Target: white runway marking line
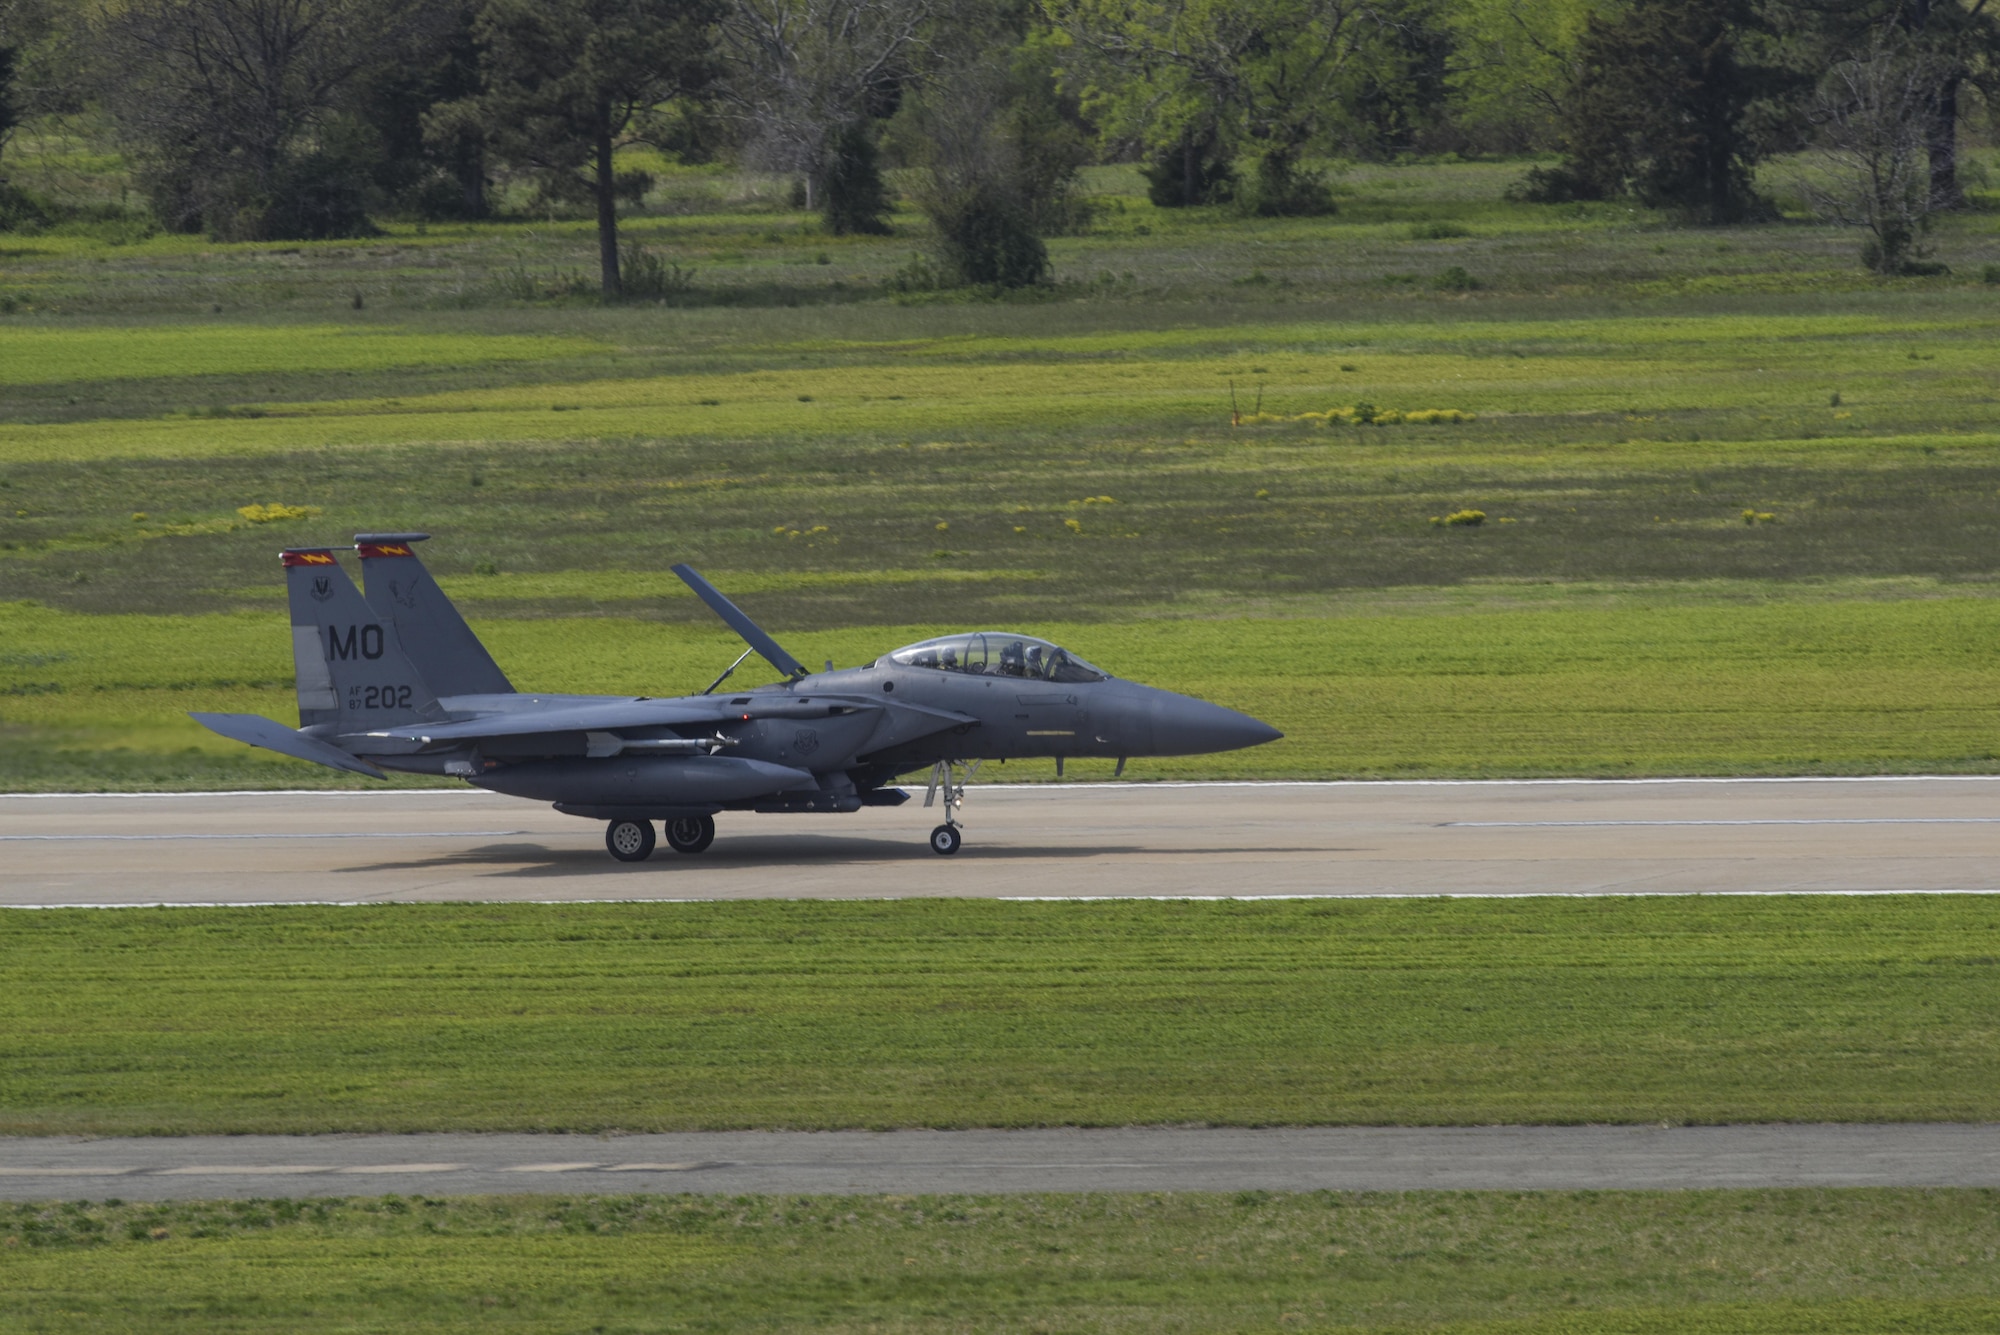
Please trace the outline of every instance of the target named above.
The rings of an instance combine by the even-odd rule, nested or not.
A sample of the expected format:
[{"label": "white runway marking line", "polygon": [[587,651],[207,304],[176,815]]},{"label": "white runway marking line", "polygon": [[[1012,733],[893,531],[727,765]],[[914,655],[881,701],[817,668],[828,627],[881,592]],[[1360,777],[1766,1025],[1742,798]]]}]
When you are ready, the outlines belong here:
[{"label": "white runway marking line", "polygon": [[355,1175],[380,1174],[437,1174],[464,1171],[468,1165],[456,1163],[406,1163],[341,1167],[333,1170],[337,1173]]},{"label": "white runway marking line", "polygon": [[516,1165],[505,1167],[501,1171],[517,1173],[564,1173],[598,1169],[602,1166],[597,1162],[559,1162]]},{"label": "white runway marking line", "polygon": [[467,831],[392,832],[340,832],[318,833],[284,832],[264,833],[168,834],[118,834],[0,835],[0,842],[30,842],[197,841],[326,840],[363,839],[453,839],[483,837],[517,837],[536,833],[528,830],[473,830]]},{"label": "white runway marking line", "polygon": [[1438,828],[1595,828],[1716,826],[1737,827],[1773,826],[1929,825],[2000,824],[2000,817],[1885,818],[1646,819],[1621,819],[1554,821],[1454,821],[1438,823]]},{"label": "white runway marking line", "polygon": [[226,1175],[230,1176],[301,1175],[322,1174],[336,1171],[332,1166],[320,1165],[227,1165],[211,1166],[196,1165],[151,1170],[151,1175],[168,1176]]},{"label": "white runway marking line", "polygon": [[[337,1174],[442,1174],[469,1171],[465,1164],[404,1164],[352,1166],[275,1164],[271,1165],[193,1165],[158,1168],[122,1166],[0,1167],[0,1177],[40,1178],[55,1177],[162,1176],[291,1176]],[[729,1165],[712,1161],[603,1163],[603,1161],[538,1163],[503,1166],[497,1171],[516,1173],[633,1172],[687,1172]],[[1011,1165],[969,1165],[975,1167],[1006,1167]],[[1138,1167],[1147,1165],[1106,1165]]]}]

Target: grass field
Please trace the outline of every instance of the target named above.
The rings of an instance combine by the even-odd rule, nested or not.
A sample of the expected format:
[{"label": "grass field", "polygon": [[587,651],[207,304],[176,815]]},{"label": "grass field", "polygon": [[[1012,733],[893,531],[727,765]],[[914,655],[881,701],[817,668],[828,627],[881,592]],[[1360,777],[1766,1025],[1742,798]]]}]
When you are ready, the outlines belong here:
[{"label": "grass field", "polygon": [[[1999,724],[1976,649],[2000,575],[2000,299],[1980,275],[2000,254],[1993,200],[1941,223],[1945,278],[1875,280],[1853,263],[1853,235],[1797,222],[1705,231],[1621,207],[1550,208],[1501,199],[1522,163],[1437,163],[1345,172],[1334,218],[1276,221],[1151,208],[1130,168],[1093,169],[1094,227],[1053,243],[1059,283],[1021,300],[897,293],[883,283],[924,240],[912,214],[889,239],[831,238],[782,203],[782,182],[715,171],[670,171],[627,231],[696,275],[671,304],[609,306],[562,292],[592,243],[580,219],[390,229],[369,242],[228,246],[94,223],[4,239],[0,257],[0,601],[0,785],[39,788],[307,784],[319,776],[202,739],[178,715],[191,706],[289,714],[273,547],[375,528],[434,530],[430,559],[524,681],[572,689],[687,689],[734,655],[664,567],[692,559],[813,660],[851,661],[932,629],[978,623],[1052,632],[1117,670],[1270,714],[1291,736],[1281,747],[1148,771],[1164,774],[1765,773],[1992,769]],[[115,160],[28,138],[10,158],[24,181],[115,169]],[[1455,409],[1470,420],[1377,426],[1288,419],[1366,404],[1384,411]],[[241,506],[306,506],[304,519],[253,523]],[[1454,264],[1475,274],[1476,290],[1437,290],[1431,277]],[[1490,516],[1475,529],[1431,522],[1468,507]]]},{"label": "grass field", "polygon": [[0,916],[0,1134],[68,1134],[1117,1124],[1503,1123],[2000,1119],[2000,1042],[1993,1015],[2000,905],[1981,897],[1852,899],[1022,904],[971,901],[57,911]]},{"label": "grass field", "polygon": [[[2000,600],[1943,595],[1934,583],[1885,583],[1824,589],[1816,602],[1749,584],[1726,590],[1550,589],[1454,596],[1413,592],[1338,600],[1329,616],[1074,622],[1014,618],[1120,674],[1248,710],[1287,732],[1286,740],[1248,753],[1132,762],[1131,778],[1746,773],[1988,772],[2000,754],[2000,714],[1990,661],[2000,637]],[[13,789],[84,790],[124,787],[350,786],[347,776],[245,750],[198,729],[183,711],[221,708],[289,718],[294,703],[282,610],[169,617],[71,612],[0,603],[0,684],[8,725],[41,744],[0,750],[0,782]],[[480,623],[503,664],[525,688],[667,694],[698,689],[739,651],[720,627],[665,625],[623,614],[571,619],[513,617]],[[611,608],[693,603],[672,576],[553,575],[461,580],[467,593],[491,585],[501,607],[536,597],[649,594],[604,599]],[[853,664],[948,627],[942,622],[801,631],[786,637],[805,660]],[[820,584],[826,602],[874,597],[879,584]],[[1008,765],[1006,779],[1053,777],[1051,762]],[[1073,777],[1104,777],[1111,765],[1077,762]],[[1035,581],[1021,582],[1023,604],[1035,598]]]},{"label": "grass field", "polygon": [[[575,291],[594,241],[578,219],[388,229],[367,242],[222,246],[121,221],[0,237],[0,788],[269,787],[346,781],[205,737],[180,716],[190,707],[292,715],[275,547],[405,526],[439,534],[426,555],[522,683],[546,689],[673,691],[702,685],[736,649],[663,571],[692,559],[810,661],[856,662],[935,629],[978,623],[1046,632],[1117,672],[1251,709],[1290,735],[1244,755],[1136,767],[1136,776],[1988,772],[1998,769],[2000,581],[1999,199],[1940,221],[1945,277],[1883,281],[1858,268],[1855,234],[1799,223],[1695,230],[1622,206],[1536,207],[1503,200],[1524,163],[1360,167],[1341,176],[1337,217],[1279,222],[1149,207],[1130,168],[1095,169],[1091,231],[1051,242],[1058,283],[1018,299],[896,291],[892,278],[925,239],[907,212],[889,239],[824,237],[769,178],[671,169],[626,234],[694,275],[670,303],[605,306]],[[2000,1118],[1993,905],[1983,899],[1179,904],[792,904],[137,911],[0,915],[0,1132],[371,1129]],[[1990,1192],[1731,1193],[823,1200],[426,1200],[0,1209],[0,1330],[811,1329],[1264,1330],[1333,1326],[1530,1333],[1985,1331],[1999,1323]],[[59,176],[114,199],[115,158],[21,139],[8,169],[34,189]],[[1377,426],[1298,419],[1361,405],[1458,419]],[[304,519],[258,523],[242,506],[305,506]]]},{"label": "grass field", "polygon": [[863,1330],[929,1331],[1222,1332],[1344,1328],[1488,1335],[1843,1335],[1856,1331],[1987,1332],[2000,1322],[1992,1191],[1832,1191],[1155,1195],[972,1197],[618,1197],[402,1198],[149,1205],[0,1206],[0,1331],[138,1331],[187,1326],[215,1332]]}]

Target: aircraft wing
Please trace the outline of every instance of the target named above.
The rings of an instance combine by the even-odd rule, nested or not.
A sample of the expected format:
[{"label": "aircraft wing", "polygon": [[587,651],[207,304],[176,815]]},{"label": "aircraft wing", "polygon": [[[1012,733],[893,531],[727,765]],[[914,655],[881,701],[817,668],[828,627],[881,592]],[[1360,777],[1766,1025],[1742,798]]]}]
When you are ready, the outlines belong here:
[{"label": "aircraft wing", "polygon": [[521,737],[553,733],[604,732],[636,728],[691,725],[708,726],[758,718],[824,718],[833,713],[881,710],[881,704],[838,697],[810,697],[804,701],[785,698],[734,705],[711,696],[656,700],[638,699],[498,712],[456,722],[433,723],[419,722],[374,732],[367,736],[413,741],[426,745],[470,742],[501,737]]},{"label": "aircraft wing", "polygon": [[189,716],[204,727],[227,738],[296,758],[379,779],[388,777],[375,766],[332,745],[267,718],[258,715],[191,712]]}]

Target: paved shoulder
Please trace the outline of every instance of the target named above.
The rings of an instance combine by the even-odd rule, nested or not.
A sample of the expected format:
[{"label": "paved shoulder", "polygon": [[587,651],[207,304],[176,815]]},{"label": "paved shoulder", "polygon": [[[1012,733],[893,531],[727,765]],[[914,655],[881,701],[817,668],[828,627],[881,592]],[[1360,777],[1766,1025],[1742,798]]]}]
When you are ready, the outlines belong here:
[{"label": "paved shoulder", "polygon": [[619,1136],[522,1135],[266,1136],[121,1139],[0,1139],[0,1199],[135,1199],[514,1192],[891,1193],[1082,1191],[1597,1189],[1825,1186],[2000,1186],[2000,1124],[1892,1124],[1693,1127],[1237,1128],[789,1133],[741,1132]]}]

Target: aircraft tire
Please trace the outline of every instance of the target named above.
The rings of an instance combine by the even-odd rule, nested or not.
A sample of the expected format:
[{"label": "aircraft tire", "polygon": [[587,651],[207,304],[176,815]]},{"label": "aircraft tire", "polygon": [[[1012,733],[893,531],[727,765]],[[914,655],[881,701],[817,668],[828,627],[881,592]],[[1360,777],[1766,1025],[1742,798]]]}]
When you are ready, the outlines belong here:
[{"label": "aircraft tire", "polygon": [[712,844],[715,836],[715,824],[712,816],[702,815],[664,820],[662,826],[666,841],[671,848],[678,853],[691,855],[701,853]]},{"label": "aircraft tire", "polygon": [[605,839],[607,848],[613,858],[623,862],[638,862],[646,860],[654,850],[657,841],[651,821],[622,819],[608,822]]},{"label": "aircraft tire", "polygon": [[962,837],[960,831],[954,825],[946,824],[935,827],[930,836],[930,846],[934,852],[940,855],[948,856],[956,853],[962,845]]}]

